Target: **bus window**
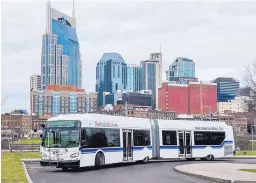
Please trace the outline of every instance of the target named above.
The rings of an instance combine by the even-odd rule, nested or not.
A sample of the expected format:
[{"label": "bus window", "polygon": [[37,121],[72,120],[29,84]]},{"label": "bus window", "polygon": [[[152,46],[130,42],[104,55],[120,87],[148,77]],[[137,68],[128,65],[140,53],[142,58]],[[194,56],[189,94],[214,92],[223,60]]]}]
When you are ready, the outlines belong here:
[{"label": "bus window", "polygon": [[162,135],[163,145],[177,145],[177,140],[176,131],[162,131]]},{"label": "bus window", "polygon": [[205,132],[205,131],[203,132],[195,131],[194,134],[195,145],[219,145],[224,141],[225,137],[225,132]]},{"label": "bus window", "polygon": [[83,128],[82,130],[81,141],[81,145],[85,148],[91,148],[110,147],[119,147],[120,145],[120,133],[119,129],[113,129],[95,128]]},{"label": "bus window", "polygon": [[225,132],[212,132],[211,135],[211,145],[219,145],[224,141],[225,137]]},{"label": "bus window", "polygon": [[210,132],[194,132],[194,135],[195,145],[211,145],[211,140],[210,142],[211,135],[210,137]]},{"label": "bus window", "polygon": [[150,145],[150,130],[134,130],[133,132],[134,146],[146,146]]}]

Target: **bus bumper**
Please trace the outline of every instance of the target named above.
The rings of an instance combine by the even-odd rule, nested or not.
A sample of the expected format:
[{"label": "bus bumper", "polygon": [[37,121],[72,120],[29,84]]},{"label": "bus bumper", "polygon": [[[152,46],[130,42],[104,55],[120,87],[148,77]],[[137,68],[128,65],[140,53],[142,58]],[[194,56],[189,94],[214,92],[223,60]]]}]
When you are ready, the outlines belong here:
[{"label": "bus bumper", "polygon": [[41,166],[54,166],[58,168],[66,167],[71,168],[81,167],[80,166],[80,160],[71,161],[73,160],[65,161],[53,161],[45,160],[41,160],[40,163]]}]

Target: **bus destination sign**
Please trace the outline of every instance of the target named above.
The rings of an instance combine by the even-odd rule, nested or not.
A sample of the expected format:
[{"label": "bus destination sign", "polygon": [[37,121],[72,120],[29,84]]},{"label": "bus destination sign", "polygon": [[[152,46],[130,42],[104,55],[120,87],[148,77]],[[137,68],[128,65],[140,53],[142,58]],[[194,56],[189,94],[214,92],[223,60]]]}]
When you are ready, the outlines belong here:
[{"label": "bus destination sign", "polygon": [[221,127],[195,127],[196,130],[223,130],[223,128]]},{"label": "bus destination sign", "polygon": [[95,126],[98,127],[118,127],[118,125],[114,123],[106,122],[95,122]]}]

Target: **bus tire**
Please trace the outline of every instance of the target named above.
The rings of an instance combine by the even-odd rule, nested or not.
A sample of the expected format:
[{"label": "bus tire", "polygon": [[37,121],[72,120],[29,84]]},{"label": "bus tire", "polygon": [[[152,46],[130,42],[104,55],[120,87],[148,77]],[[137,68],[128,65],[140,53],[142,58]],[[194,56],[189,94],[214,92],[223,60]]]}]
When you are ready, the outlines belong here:
[{"label": "bus tire", "polygon": [[208,161],[212,161],[214,158],[215,157],[211,154],[207,156],[204,158]]},{"label": "bus tire", "polygon": [[62,167],[62,171],[64,172],[68,172],[68,167]]},{"label": "bus tire", "polygon": [[105,164],[105,158],[103,153],[102,152],[98,152],[95,158],[95,169],[98,170],[102,167],[101,166]]},{"label": "bus tire", "polygon": [[148,156],[144,158],[142,162],[144,163],[142,164],[147,164],[149,161],[149,157]]}]

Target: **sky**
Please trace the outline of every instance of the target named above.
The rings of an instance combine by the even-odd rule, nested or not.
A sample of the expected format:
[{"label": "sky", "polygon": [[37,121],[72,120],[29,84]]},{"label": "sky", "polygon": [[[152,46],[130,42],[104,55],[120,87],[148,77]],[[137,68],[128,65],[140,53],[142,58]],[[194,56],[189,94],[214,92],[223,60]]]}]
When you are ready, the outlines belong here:
[{"label": "sky", "polygon": [[[233,77],[240,80],[243,86],[246,67],[256,60],[256,2],[250,1],[246,2],[196,1],[184,1],[180,2],[170,1],[117,1],[80,1],[76,0],[75,4],[76,10],[77,32],[80,43],[83,77],[83,87],[88,92],[95,91],[96,64],[105,52],[119,52],[128,64],[138,64],[143,60],[149,59],[150,53],[159,52],[161,39],[163,58],[163,72],[167,69],[176,57],[186,57],[194,60],[196,64],[196,77],[204,81],[209,81],[217,77]],[[46,27],[46,1],[6,1],[2,1],[1,23],[1,100],[7,98],[1,112],[10,112],[15,109],[29,109],[29,88],[30,76],[34,74],[40,74],[42,33],[44,34]],[[51,1],[51,6],[71,16],[72,12],[72,0],[68,1]]]}]

